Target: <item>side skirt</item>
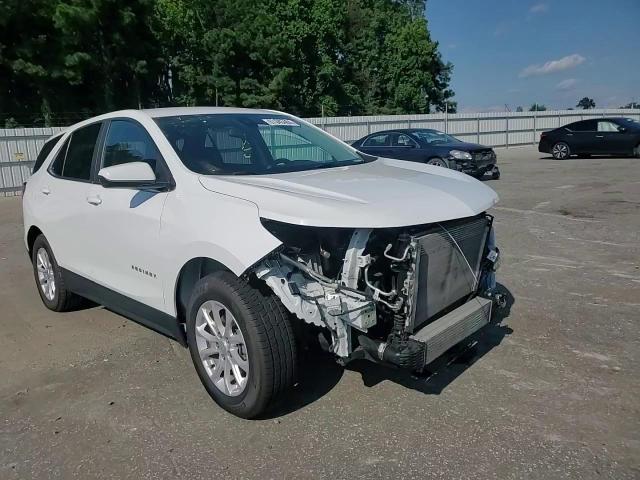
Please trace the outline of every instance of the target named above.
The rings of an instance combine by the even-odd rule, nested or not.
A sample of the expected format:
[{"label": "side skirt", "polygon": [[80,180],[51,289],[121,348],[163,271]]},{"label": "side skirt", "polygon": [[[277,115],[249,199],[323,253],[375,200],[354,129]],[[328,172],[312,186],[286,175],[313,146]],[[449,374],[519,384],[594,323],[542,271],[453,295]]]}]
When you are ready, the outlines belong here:
[{"label": "side skirt", "polygon": [[100,285],[68,270],[61,268],[63,278],[66,285],[71,291],[94,302],[99,304],[112,311],[179,342],[183,346],[187,347],[186,336],[184,330],[176,318],[167,314]]}]

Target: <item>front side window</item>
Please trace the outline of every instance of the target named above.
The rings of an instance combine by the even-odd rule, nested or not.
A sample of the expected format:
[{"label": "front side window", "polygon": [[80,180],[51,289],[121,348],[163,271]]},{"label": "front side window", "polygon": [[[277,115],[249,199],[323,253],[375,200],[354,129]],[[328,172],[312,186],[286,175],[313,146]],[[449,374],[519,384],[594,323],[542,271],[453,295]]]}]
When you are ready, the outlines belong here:
[{"label": "front side window", "polygon": [[392,146],[397,147],[415,147],[416,145],[414,141],[408,135],[404,134],[396,134],[392,139]]},{"label": "front side window", "polygon": [[101,123],[96,123],[78,129],[73,132],[61,149],[56,158],[51,164],[50,172],[65,179],[84,181],[89,181],[91,176],[91,167],[97,139],[101,128]]},{"label": "front side window", "polygon": [[143,162],[149,164],[156,175],[156,177],[160,177],[163,171],[161,156],[154,142],[144,127],[135,122],[127,120],[112,120],[110,124],[105,140],[105,144],[102,165],[103,168],[133,162]]},{"label": "front side window", "polygon": [[340,142],[325,133],[287,116],[266,113],[262,114],[213,114],[161,117],[154,119],[185,166],[196,173],[208,175],[254,175],[307,170],[364,163],[364,159]]},{"label": "front side window", "polygon": [[616,124],[610,121],[598,121],[598,132],[618,132],[619,126]]}]

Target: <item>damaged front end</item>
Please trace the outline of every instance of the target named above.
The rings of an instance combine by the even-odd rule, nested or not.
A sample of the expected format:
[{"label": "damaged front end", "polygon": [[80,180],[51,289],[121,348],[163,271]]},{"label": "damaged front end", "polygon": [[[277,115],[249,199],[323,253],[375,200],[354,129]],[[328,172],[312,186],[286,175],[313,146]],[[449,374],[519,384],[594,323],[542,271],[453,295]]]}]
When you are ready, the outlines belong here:
[{"label": "damaged front end", "polygon": [[489,322],[493,303],[502,301],[500,295],[495,293],[495,272],[499,259],[492,226],[492,217],[484,213],[473,217],[439,223],[396,228],[356,229],[300,226],[263,219],[263,225],[284,244],[253,268],[253,272],[273,290],[288,310],[307,323],[326,328],[331,337],[328,347],[343,364],[354,358],[366,358],[391,364],[419,372],[430,362]]}]

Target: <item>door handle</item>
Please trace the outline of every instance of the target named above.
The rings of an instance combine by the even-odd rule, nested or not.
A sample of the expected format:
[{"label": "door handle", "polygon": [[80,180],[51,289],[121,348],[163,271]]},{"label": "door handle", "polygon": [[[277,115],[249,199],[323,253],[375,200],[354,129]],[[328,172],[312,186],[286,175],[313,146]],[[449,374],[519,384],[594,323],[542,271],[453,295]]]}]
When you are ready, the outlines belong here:
[{"label": "door handle", "polygon": [[604,138],[604,136],[602,135],[596,135],[596,138]]},{"label": "door handle", "polygon": [[48,187],[44,187],[41,189],[41,193],[45,195],[49,195],[51,192],[49,188]]},{"label": "door handle", "polygon": [[100,197],[96,195],[97,196],[90,196],[86,198],[87,202],[93,205],[99,205],[103,202],[102,201]]}]

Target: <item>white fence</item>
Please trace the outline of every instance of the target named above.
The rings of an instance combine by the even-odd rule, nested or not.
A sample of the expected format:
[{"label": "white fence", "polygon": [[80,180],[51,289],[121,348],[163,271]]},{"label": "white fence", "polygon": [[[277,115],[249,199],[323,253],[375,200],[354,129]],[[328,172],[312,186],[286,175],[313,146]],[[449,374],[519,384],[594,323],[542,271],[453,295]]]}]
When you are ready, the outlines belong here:
[{"label": "white fence", "polygon": [[[624,116],[640,120],[640,110],[612,109],[600,109],[598,110],[572,110],[533,112],[476,113],[413,115],[343,117],[311,118],[307,119],[334,136],[349,143],[371,133],[382,130],[405,128],[431,128],[447,132],[463,140],[495,147],[507,147],[531,144],[538,144],[540,132],[556,128],[581,119],[598,118],[609,116]],[[14,195],[20,192],[23,183],[28,177],[39,150],[48,137],[60,131],[62,127],[44,128],[0,129],[0,195]]]}]

